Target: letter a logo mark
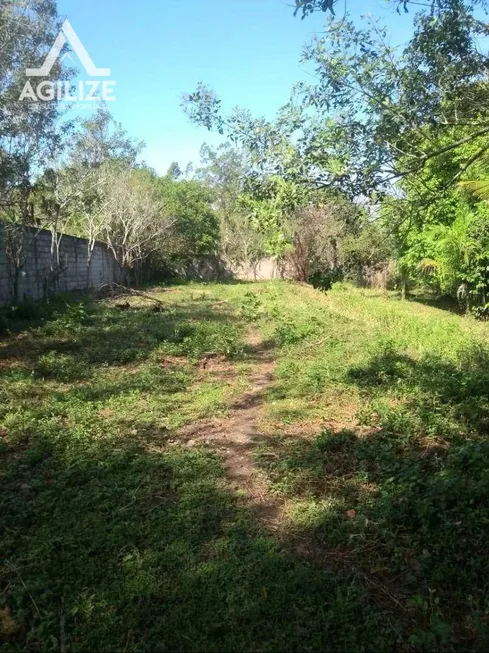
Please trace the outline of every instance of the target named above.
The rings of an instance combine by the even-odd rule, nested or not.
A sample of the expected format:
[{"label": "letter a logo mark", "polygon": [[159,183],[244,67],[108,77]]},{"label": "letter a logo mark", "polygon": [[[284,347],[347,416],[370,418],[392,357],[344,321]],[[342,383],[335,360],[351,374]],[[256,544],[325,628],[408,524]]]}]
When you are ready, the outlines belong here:
[{"label": "letter a logo mark", "polygon": [[100,77],[106,77],[110,76],[110,68],[97,68],[93,61],[78,37],[68,20],[65,20],[61,30],[43,64],[40,68],[32,68],[26,69],[26,75],[34,77],[44,77],[48,76],[56,60],[59,56],[62,49],[67,42],[71,45],[89,76]]}]

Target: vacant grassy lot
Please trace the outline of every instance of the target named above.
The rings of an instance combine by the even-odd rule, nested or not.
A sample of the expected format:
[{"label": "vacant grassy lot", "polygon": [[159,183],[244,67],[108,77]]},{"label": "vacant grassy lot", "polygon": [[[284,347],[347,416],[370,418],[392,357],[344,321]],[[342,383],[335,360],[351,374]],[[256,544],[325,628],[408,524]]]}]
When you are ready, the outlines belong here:
[{"label": "vacant grassy lot", "polygon": [[[1,651],[215,651],[488,650],[489,639],[489,326],[445,311],[339,285],[326,295],[305,286],[275,282],[262,284],[192,285],[151,291],[168,306],[160,313],[136,299],[123,311],[112,303],[62,300],[5,314],[0,345],[0,645]],[[240,480],[237,461],[247,473]]]}]

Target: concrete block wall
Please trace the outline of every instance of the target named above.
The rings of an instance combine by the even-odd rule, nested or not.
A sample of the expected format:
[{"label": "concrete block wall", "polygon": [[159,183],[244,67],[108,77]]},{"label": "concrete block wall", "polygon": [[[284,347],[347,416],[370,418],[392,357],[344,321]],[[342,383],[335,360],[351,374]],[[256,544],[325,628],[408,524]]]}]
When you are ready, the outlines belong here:
[{"label": "concrete block wall", "polygon": [[259,281],[270,280],[278,278],[291,278],[291,276],[283,266],[280,266],[277,260],[271,257],[265,257],[260,260],[254,265],[236,265],[222,260],[217,257],[205,257],[201,259],[197,259],[180,270],[176,270],[180,275],[193,280],[198,280],[209,281],[219,279],[234,279],[250,281]]},{"label": "concrete block wall", "polygon": [[63,235],[60,242],[59,269],[53,268],[51,249],[51,235],[49,231],[26,228],[23,237],[23,264],[17,275],[17,299],[15,295],[15,285],[16,269],[6,251],[6,240],[5,225],[0,223],[0,305],[7,305],[17,300],[21,301],[26,298],[37,300],[56,293],[87,290],[108,283],[123,281],[123,273],[115,258],[105,244],[97,242],[94,247],[89,266],[88,262],[88,241],[71,236]]},{"label": "concrete block wall", "polygon": [[253,266],[251,265],[244,265],[233,268],[233,277],[240,280],[255,281],[271,280],[273,279],[286,277],[285,271],[281,269],[276,259],[269,257],[264,257]]}]

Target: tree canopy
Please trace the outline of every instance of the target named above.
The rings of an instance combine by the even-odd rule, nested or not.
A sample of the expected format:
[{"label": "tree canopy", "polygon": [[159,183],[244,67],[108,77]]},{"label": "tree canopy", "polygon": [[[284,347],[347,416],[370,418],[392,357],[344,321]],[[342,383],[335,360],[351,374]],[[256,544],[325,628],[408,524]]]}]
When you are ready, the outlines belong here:
[{"label": "tree canopy", "polygon": [[[253,215],[264,231],[273,229],[278,244],[283,233],[281,222],[291,208],[321,203],[321,191],[335,192],[357,204],[367,204],[371,222],[377,221],[385,235],[378,233],[379,243],[392,242],[391,257],[397,260],[401,278],[435,285],[441,290],[453,292],[467,287],[474,300],[485,302],[485,280],[466,272],[469,266],[484,266],[484,257],[467,253],[483,250],[484,193],[489,143],[489,59],[486,44],[489,28],[482,15],[486,3],[455,0],[427,3],[395,3],[399,11],[414,10],[412,38],[402,47],[392,46],[388,29],[370,16],[363,16],[362,25],[345,15],[334,17],[334,3],[317,0],[297,1],[296,12],[304,17],[316,10],[326,12],[326,30],[305,47],[301,62],[312,73],[313,81],[297,81],[289,98],[272,121],[257,117],[241,107],[226,113],[216,92],[202,83],[184,98],[184,109],[194,123],[226,135],[248,153],[251,165],[247,183]],[[451,244],[455,238],[465,263],[459,265]],[[476,251],[471,243],[479,241]]]}]

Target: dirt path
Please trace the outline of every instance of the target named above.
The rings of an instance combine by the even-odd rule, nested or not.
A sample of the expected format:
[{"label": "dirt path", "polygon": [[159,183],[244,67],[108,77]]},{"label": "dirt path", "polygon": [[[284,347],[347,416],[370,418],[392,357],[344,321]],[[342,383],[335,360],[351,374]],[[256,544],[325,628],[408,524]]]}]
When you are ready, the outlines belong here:
[{"label": "dirt path", "polygon": [[269,528],[276,530],[281,522],[283,503],[280,499],[270,493],[268,484],[264,476],[256,467],[254,460],[254,450],[266,439],[258,430],[257,425],[260,408],[263,402],[263,395],[272,382],[275,362],[271,353],[255,329],[250,329],[247,340],[253,359],[253,368],[249,378],[251,388],[230,406],[228,416],[222,419],[200,420],[183,428],[180,433],[186,440],[187,447],[205,444],[213,448],[224,457],[224,466],[228,483],[233,490],[242,492],[247,503],[254,511],[258,519]]}]

